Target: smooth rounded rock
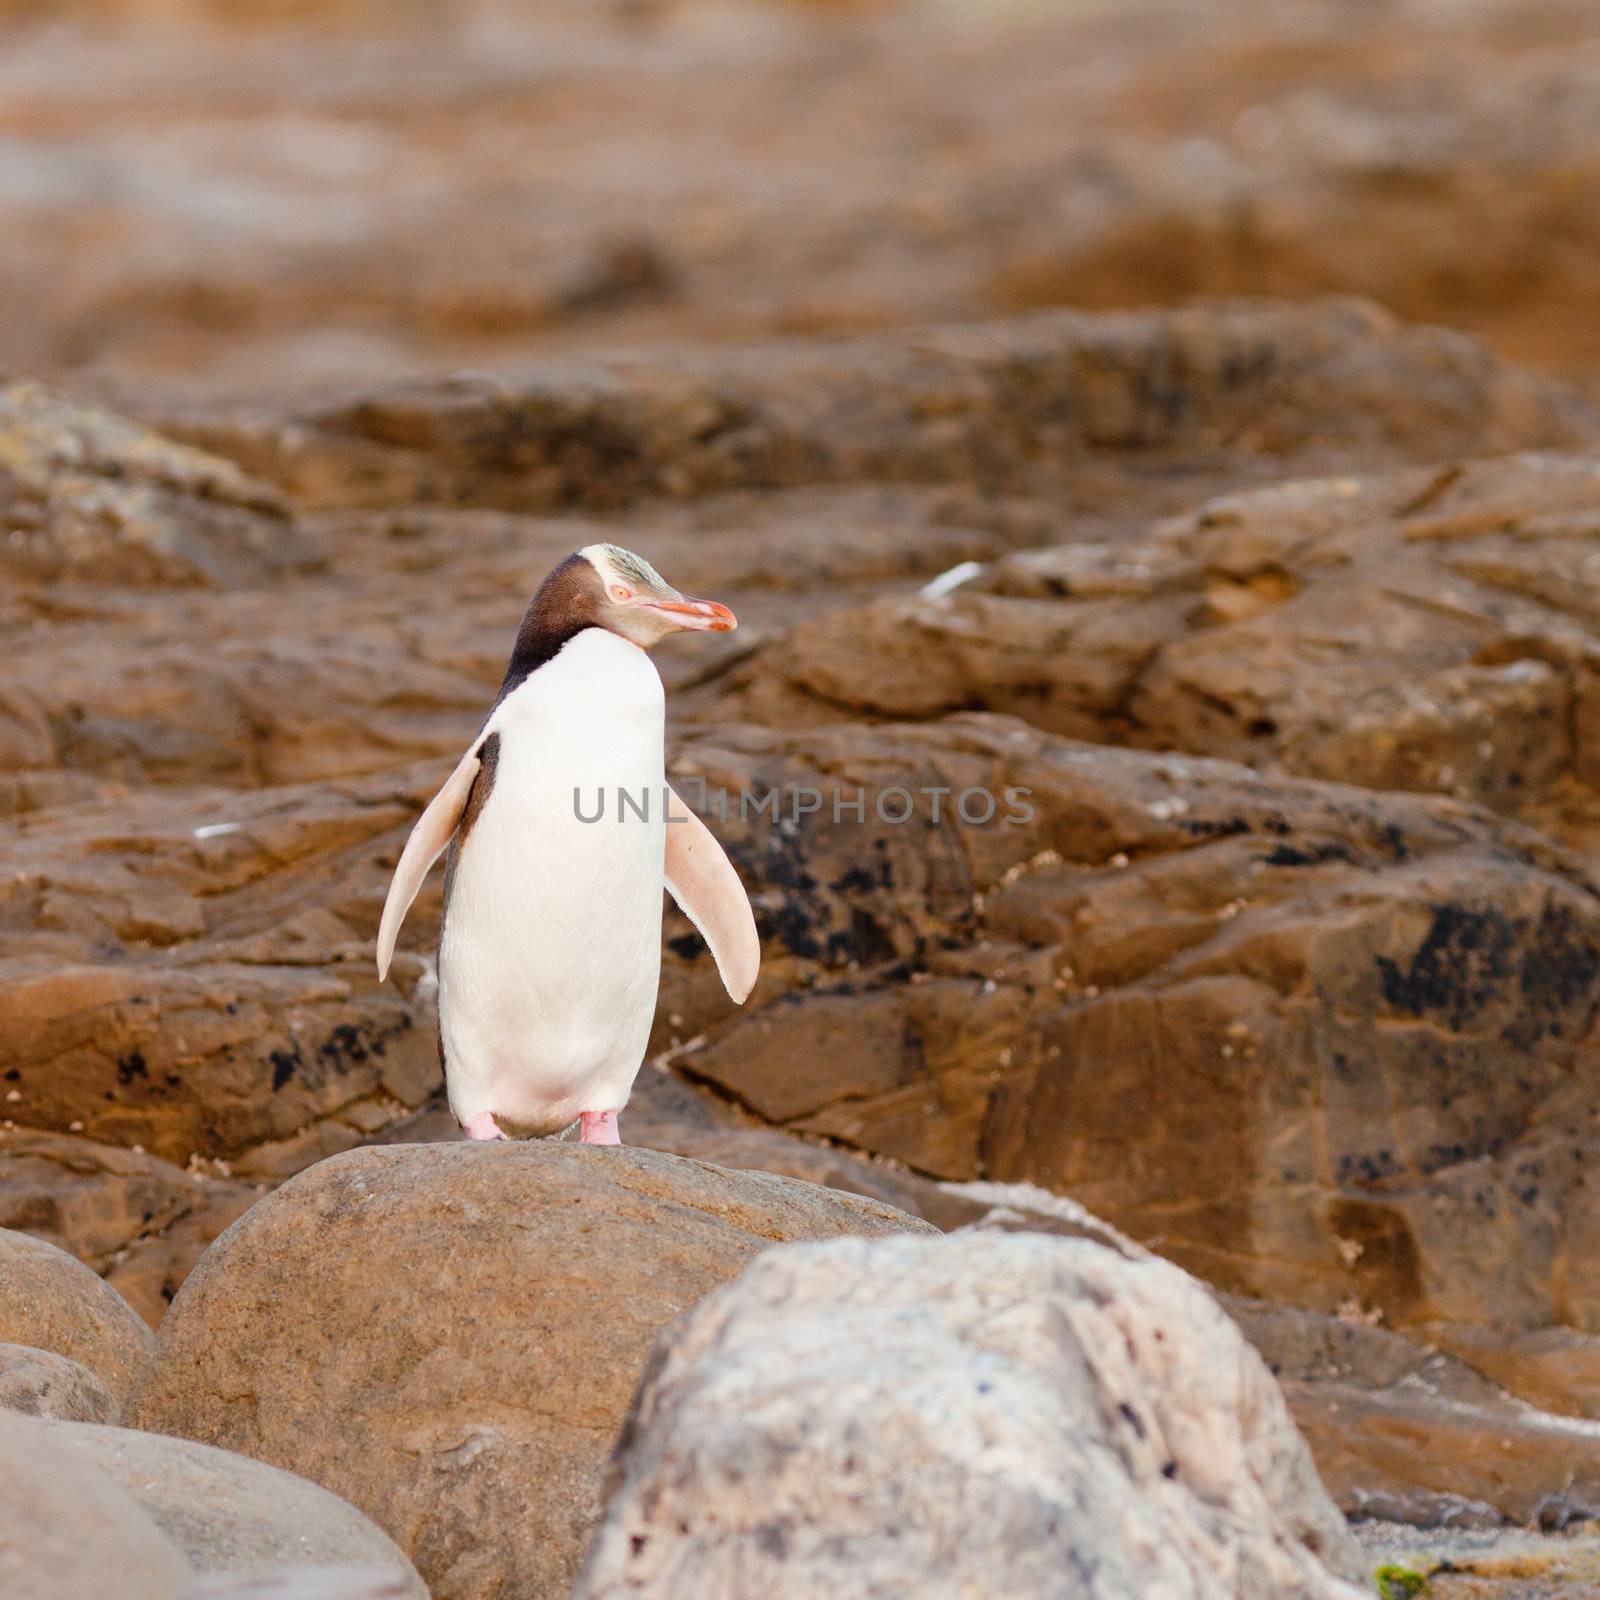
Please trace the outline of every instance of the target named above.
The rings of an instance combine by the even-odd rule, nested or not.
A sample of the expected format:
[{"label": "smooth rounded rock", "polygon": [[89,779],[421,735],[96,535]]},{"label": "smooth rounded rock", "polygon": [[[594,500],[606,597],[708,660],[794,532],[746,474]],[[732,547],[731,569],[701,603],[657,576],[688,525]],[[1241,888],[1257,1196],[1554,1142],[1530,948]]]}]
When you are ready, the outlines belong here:
[{"label": "smooth rounded rock", "polygon": [[603,1467],[656,1334],[772,1243],[933,1230],[884,1205],[768,1174],[735,1172],[650,1151],[538,1142],[374,1147],[338,1156],[311,1168],[256,1204],[203,1258],[175,1301],[126,1417],[133,1425],[220,1445],[306,1476],[359,1506],[392,1534],[436,1593],[457,1600],[520,1600],[565,1594],[600,1506]]},{"label": "smooth rounded rock", "polygon": [[129,1494],[90,1466],[55,1435],[50,1424],[0,1408],[0,1594],[7,1600],[174,1600],[191,1574],[184,1557]]},{"label": "smooth rounded rock", "polygon": [[57,1353],[14,1344],[0,1344],[0,1407],[27,1415],[67,1422],[112,1424],[116,1419],[119,1405],[101,1380],[81,1364]]},{"label": "smooth rounded rock", "polygon": [[55,1439],[134,1499],[173,1543],[183,1550],[196,1574],[237,1574],[241,1579],[269,1574],[276,1568],[357,1564],[403,1575],[408,1600],[427,1600],[427,1591],[394,1542],[366,1516],[314,1483],[240,1455],[183,1439],[127,1429],[61,1422],[51,1428]]},{"label": "smooth rounded rock", "polygon": [[129,1305],[88,1267],[61,1249],[26,1234],[0,1228],[0,1341],[20,1344],[66,1356],[92,1371],[118,1401],[124,1399],[152,1341],[149,1329]]},{"label": "smooth rounded rock", "polygon": [[842,1240],[774,1250],[701,1304],[659,1343],[618,1448],[613,1498],[573,1593],[575,1600],[864,1600],[1160,1596],[1171,1600],[1359,1600],[1365,1563],[1317,1476],[1267,1369],[1201,1285],[1169,1263],[1079,1239],[972,1234],[940,1239]]}]

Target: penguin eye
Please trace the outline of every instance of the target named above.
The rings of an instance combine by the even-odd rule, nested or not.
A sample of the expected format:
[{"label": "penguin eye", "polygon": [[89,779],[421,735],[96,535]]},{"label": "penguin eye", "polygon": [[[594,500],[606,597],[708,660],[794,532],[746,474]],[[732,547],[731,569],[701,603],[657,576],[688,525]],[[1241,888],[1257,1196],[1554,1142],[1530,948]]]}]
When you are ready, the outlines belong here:
[{"label": "penguin eye", "polygon": [[618,583],[610,586],[610,594],[615,600],[626,601],[633,598],[633,591],[623,584]]}]

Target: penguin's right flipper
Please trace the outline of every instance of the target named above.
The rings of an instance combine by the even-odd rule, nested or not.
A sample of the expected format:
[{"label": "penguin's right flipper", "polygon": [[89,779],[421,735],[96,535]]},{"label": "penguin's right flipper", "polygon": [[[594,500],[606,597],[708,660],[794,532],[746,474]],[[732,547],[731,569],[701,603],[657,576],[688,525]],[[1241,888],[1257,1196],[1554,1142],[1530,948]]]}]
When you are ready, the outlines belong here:
[{"label": "penguin's right flipper", "polygon": [[377,944],[377,964],[380,982],[386,978],[400,927],[430,867],[447,846],[460,821],[480,769],[479,743],[475,743],[451,774],[413,828],[395,870],[383,910]]}]

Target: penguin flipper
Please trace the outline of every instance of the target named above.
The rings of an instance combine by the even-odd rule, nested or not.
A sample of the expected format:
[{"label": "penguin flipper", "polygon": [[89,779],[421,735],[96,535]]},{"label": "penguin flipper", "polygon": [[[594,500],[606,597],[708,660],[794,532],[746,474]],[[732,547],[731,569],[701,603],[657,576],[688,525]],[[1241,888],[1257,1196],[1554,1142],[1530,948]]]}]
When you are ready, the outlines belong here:
[{"label": "penguin flipper", "polygon": [[377,944],[377,964],[380,982],[386,978],[402,922],[431,866],[448,845],[462,817],[480,768],[479,743],[475,743],[450,775],[413,828],[395,870],[383,910]]},{"label": "penguin flipper", "polygon": [[675,791],[668,789],[665,865],[666,888],[708,943],[726,990],[736,1003],[742,1004],[754,986],[760,963],[760,946],[752,909],[740,878],[717,840]]}]

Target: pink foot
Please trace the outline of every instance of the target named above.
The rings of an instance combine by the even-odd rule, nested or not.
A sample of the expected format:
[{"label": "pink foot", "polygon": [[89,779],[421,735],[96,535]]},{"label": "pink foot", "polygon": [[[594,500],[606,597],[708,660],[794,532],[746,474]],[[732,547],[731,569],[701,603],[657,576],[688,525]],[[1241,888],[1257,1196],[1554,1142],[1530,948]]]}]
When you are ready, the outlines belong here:
[{"label": "pink foot", "polygon": [[462,1125],[469,1140],[482,1141],[504,1140],[508,1137],[497,1125],[491,1112],[481,1112],[468,1118]]},{"label": "pink foot", "polygon": [[621,1145],[618,1129],[618,1113],[614,1111],[580,1112],[580,1142],[586,1144],[609,1145]]}]

